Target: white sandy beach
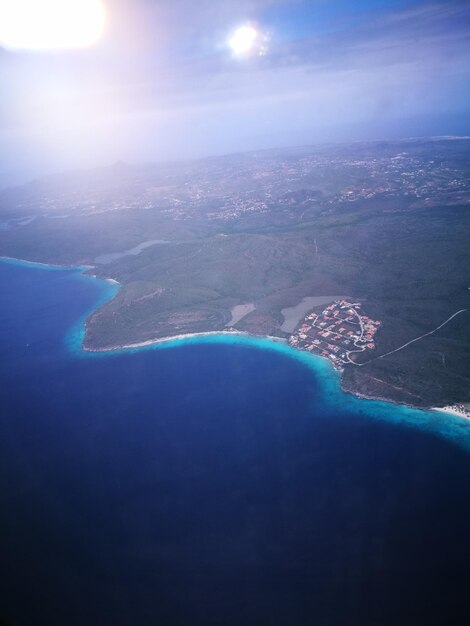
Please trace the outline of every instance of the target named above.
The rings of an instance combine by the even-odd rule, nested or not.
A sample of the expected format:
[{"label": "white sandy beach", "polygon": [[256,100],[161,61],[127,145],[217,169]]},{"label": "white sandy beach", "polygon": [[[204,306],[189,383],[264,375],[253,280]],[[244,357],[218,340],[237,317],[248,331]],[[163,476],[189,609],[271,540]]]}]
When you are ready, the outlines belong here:
[{"label": "white sandy beach", "polygon": [[457,405],[451,405],[443,407],[434,407],[430,410],[453,415],[470,421],[470,412],[464,408],[461,408]]},{"label": "white sandy beach", "polygon": [[182,334],[139,342],[106,348],[102,348],[96,349],[83,346],[83,350],[90,352],[104,352],[127,349],[140,348],[158,344],[167,343],[186,339],[221,335],[236,336],[243,336],[249,338],[258,339],[260,338],[269,340],[278,343],[287,344],[287,340],[279,337],[268,336],[264,337],[256,337],[246,332],[240,331],[222,331],[211,331],[196,333],[188,333]]},{"label": "white sandy beach", "polygon": [[106,348],[95,349],[84,346],[83,349],[87,351],[96,352],[105,352],[117,350],[138,348],[150,346],[156,344],[166,343],[174,341],[192,338],[221,335],[237,335],[250,336],[248,333],[239,331],[207,331],[209,332],[193,333],[188,333],[138,342],[129,344],[125,344]]}]

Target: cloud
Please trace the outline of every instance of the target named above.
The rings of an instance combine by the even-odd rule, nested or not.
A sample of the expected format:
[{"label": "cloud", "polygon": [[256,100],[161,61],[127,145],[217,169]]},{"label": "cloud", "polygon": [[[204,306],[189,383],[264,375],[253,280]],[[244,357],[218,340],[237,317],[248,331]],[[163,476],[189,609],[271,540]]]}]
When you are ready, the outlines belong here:
[{"label": "cloud", "polygon": [[[271,20],[292,4],[282,0],[235,0],[190,2],[186,0],[113,0],[113,19],[102,45],[84,52],[59,55],[16,55],[0,52],[0,81],[3,87],[0,102],[0,137],[6,157],[15,151],[54,155],[53,159],[71,163],[79,152],[84,163],[88,159],[114,160],[121,158],[147,159],[184,156],[317,140],[352,138],[352,127],[359,136],[398,134],[401,120],[421,118],[446,119],[454,112],[469,111],[467,95],[470,84],[470,1],[421,2],[399,9],[392,5],[378,10],[359,10],[336,17],[335,2],[318,1],[318,7],[331,12],[328,28],[319,29],[315,19],[288,38],[274,32],[266,57],[235,61],[223,44],[232,24],[236,26],[242,18]],[[447,130],[436,123],[433,135]],[[299,15],[306,3],[298,2]]]},{"label": "cloud", "polygon": [[[334,86],[337,81],[350,82],[349,88],[351,93],[366,84],[372,98],[375,84],[377,102],[389,102],[409,98],[410,91],[423,97],[427,89],[434,90],[437,83],[442,91],[460,80],[467,81],[470,65],[470,4],[448,2],[427,4],[399,11],[363,13],[360,22],[336,32],[286,42],[272,41],[270,52],[266,57],[245,63],[238,63],[220,54],[179,63],[177,72],[162,68],[159,82],[142,80],[138,87],[140,101],[146,108],[155,103],[159,108],[197,106],[206,103],[223,105],[236,100],[244,101],[280,98],[299,93],[319,94],[328,91],[330,103],[338,91]],[[435,102],[435,94],[431,93],[430,98]]]},{"label": "cloud", "polygon": [[470,3],[452,3],[424,5],[397,12],[391,11],[378,17],[373,13],[364,15],[362,21],[357,25],[319,37],[312,37],[290,43],[273,55],[272,62],[280,64],[284,63],[322,65],[323,67],[340,68],[357,65],[367,66],[385,64],[395,61],[401,64],[405,59],[430,57],[434,62],[439,55],[448,59],[453,56],[468,56],[470,49],[468,45],[470,38]]}]

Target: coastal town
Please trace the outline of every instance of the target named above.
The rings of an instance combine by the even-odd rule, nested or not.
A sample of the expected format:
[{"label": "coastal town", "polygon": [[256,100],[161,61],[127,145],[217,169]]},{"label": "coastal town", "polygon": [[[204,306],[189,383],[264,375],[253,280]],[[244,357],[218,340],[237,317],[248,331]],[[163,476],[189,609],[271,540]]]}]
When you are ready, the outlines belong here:
[{"label": "coastal town", "polygon": [[331,360],[337,369],[343,369],[346,364],[357,364],[355,358],[357,354],[375,349],[375,336],[382,323],[363,315],[360,302],[350,302],[343,299],[329,304],[321,313],[311,312],[307,314],[290,337],[288,341],[292,347],[313,352]]}]

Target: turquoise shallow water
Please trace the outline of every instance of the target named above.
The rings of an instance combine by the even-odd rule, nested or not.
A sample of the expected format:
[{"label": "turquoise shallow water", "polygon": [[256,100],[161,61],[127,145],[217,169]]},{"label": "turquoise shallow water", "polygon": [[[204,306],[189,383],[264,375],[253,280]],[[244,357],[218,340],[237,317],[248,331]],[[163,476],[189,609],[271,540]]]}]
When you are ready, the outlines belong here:
[{"label": "turquoise shallow water", "polygon": [[235,624],[373,626],[460,624],[468,606],[470,559],[470,504],[466,496],[470,482],[469,424],[451,416],[354,398],[340,391],[339,376],[326,361],[267,340],[225,335],[192,338],[136,349],[91,354],[80,349],[85,316],[116,293],[116,285],[85,276],[80,269],[51,268],[11,261],[0,263],[2,306],[0,310],[0,509],[0,549],[2,554],[0,618],[12,624],[127,625]]},{"label": "turquoise shallow water", "polygon": [[[339,410],[358,411],[374,418],[435,433],[470,451],[470,421],[442,412],[428,411],[381,401],[357,398],[343,392],[340,383],[340,375],[326,359],[296,350],[284,344],[267,339],[237,335],[229,336],[225,334],[177,339],[142,347],[94,353],[81,350],[84,334],[84,320],[105,302],[113,298],[120,286],[100,281],[102,290],[101,296],[80,318],[66,336],[65,341],[70,352],[76,356],[84,358],[106,358],[124,353],[137,353],[143,350],[161,350],[182,348],[186,345],[232,345],[272,351],[295,359],[309,369],[321,384],[324,401]],[[46,266],[26,262],[27,266],[42,269]],[[85,276],[85,280],[99,280]],[[21,264],[25,262],[14,261]]]}]

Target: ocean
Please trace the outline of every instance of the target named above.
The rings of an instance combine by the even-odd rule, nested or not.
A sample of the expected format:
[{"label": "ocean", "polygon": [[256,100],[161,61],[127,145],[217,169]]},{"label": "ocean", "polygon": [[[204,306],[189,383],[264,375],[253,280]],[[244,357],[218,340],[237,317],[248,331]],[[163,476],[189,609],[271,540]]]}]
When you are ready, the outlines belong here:
[{"label": "ocean", "polygon": [[450,416],[354,398],[340,392],[338,376],[326,361],[268,341],[224,336],[175,342],[150,348],[94,354],[81,351],[84,316],[115,293],[116,286],[84,275],[79,269],[48,268],[25,263],[0,262],[1,305],[0,310],[0,620],[11,626],[155,626],[331,626],[462,625],[470,615],[470,422]]}]

